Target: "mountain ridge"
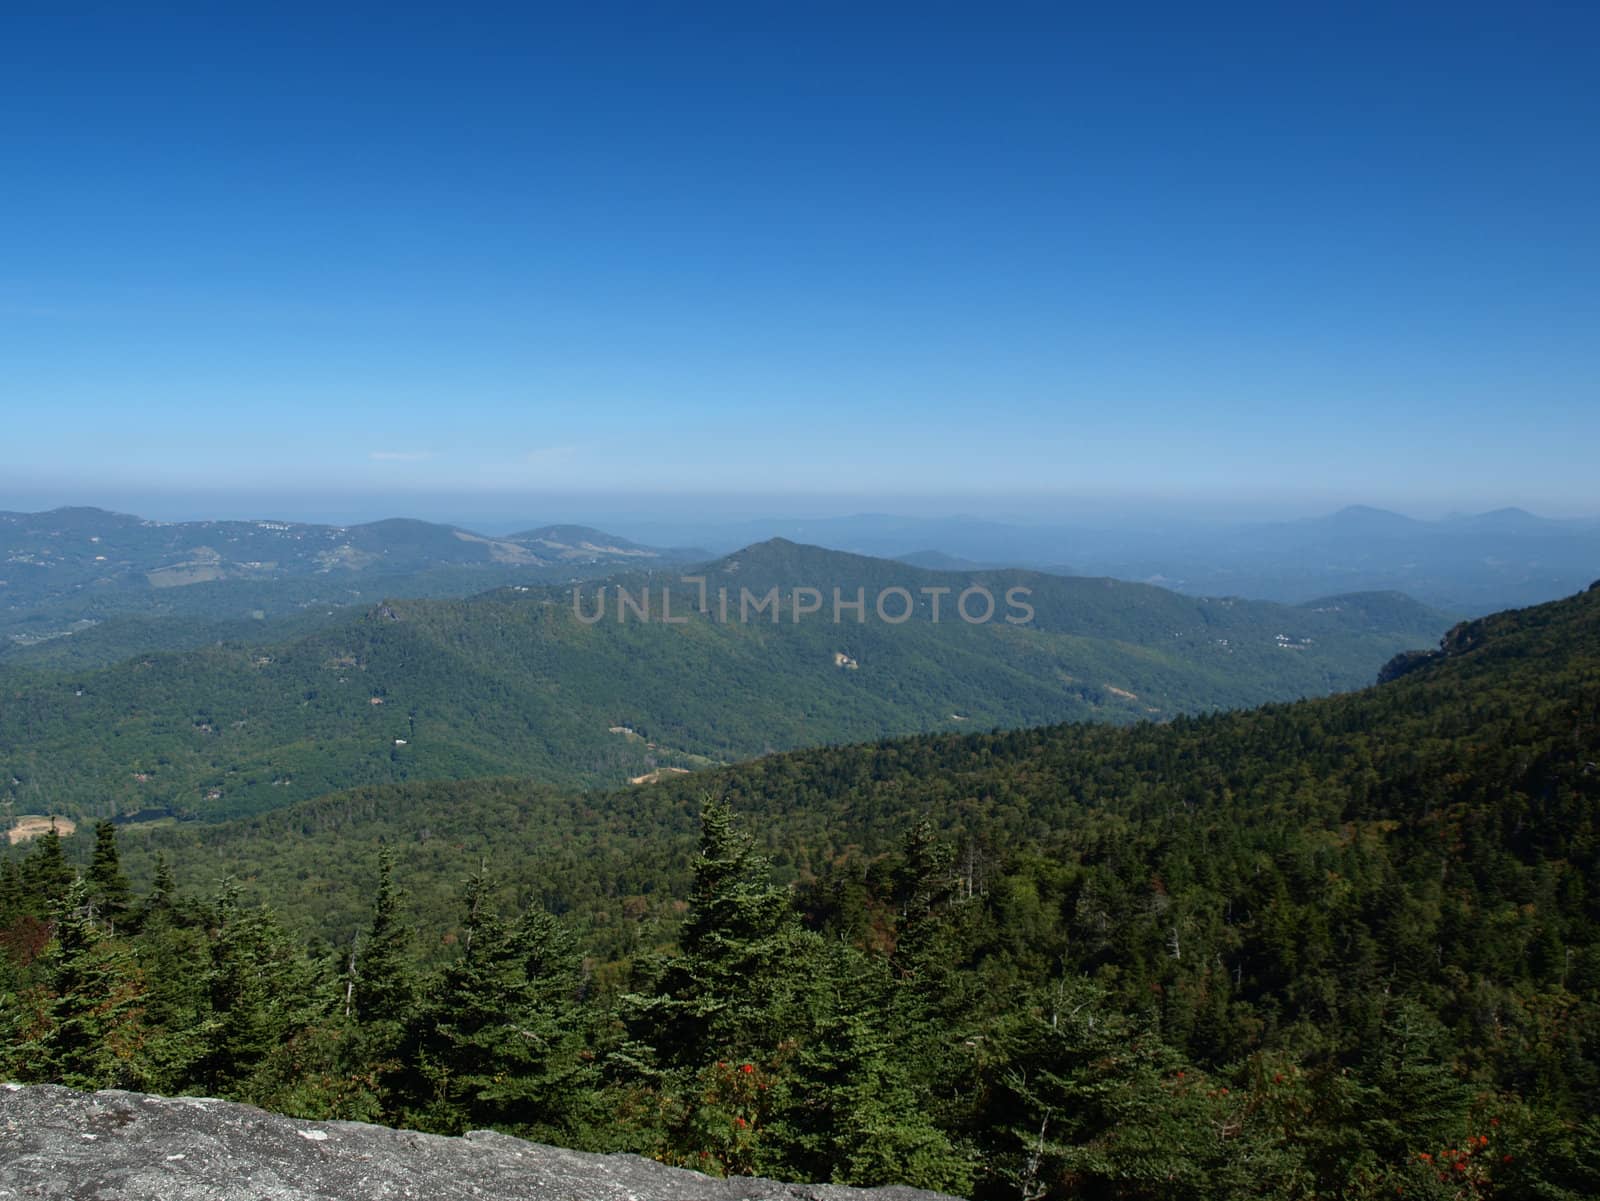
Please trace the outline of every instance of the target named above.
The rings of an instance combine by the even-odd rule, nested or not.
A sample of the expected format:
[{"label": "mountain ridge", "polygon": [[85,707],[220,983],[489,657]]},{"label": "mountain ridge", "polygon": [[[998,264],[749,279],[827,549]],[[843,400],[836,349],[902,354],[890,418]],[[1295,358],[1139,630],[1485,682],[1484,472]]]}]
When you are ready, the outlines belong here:
[{"label": "mountain ridge", "polygon": [[[159,522],[85,506],[34,513],[0,513],[0,660],[85,664],[152,649],[184,649],[238,634],[240,623],[290,619],[303,626],[308,614],[396,595],[460,596],[505,583],[551,583],[585,578],[641,563],[684,563],[707,556],[693,549],[661,550],[592,530],[583,545],[546,538],[538,540],[486,536],[457,526],[399,517],[345,526],[272,520]],[[120,625],[91,639],[78,635],[108,622]],[[544,527],[545,533],[578,527]]]},{"label": "mountain ridge", "polygon": [[[1591,683],[1600,665],[1600,586],[1559,601],[1458,624],[1445,637],[1454,647],[1406,676],[1339,695],[1122,727],[1078,721],[1007,731],[951,729],[850,746],[799,748],[652,785],[647,803],[625,789],[573,795],[526,779],[382,784],[305,800],[280,810],[213,826],[143,827],[129,849],[144,865],[155,848],[178,860],[193,856],[200,841],[212,849],[209,875],[260,873],[267,881],[293,877],[313,844],[339,836],[370,848],[381,841],[398,847],[425,891],[438,889],[487,855],[505,878],[543,878],[585,846],[590,878],[607,893],[635,858],[687,864],[699,798],[712,791],[746,814],[774,854],[801,872],[816,872],[841,841],[874,856],[892,849],[912,816],[956,832],[988,829],[994,846],[1052,837],[1079,824],[1173,813],[1200,820],[1195,804],[1241,807],[1255,821],[1281,821],[1284,805],[1318,823],[1402,820],[1420,846],[1441,823],[1461,820],[1444,800],[1458,786],[1445,766],[1458,757],[1511,778],[1559,754],[1566,785],[1592,795],[1600,782],[1588,752],[1600,727],[1600,696]],[[1490,793],[1524,849],[1550,836],[1582,839],[1568,803],[1553,795],[1519,797],[1504,783]],[[375,869],[370,853],[363,863],[327,869],[342,882],[337,933],[346,938],[366,912],[362,880]],[[1328,788],[1296,796],[1299,765],[1328,753],[1342,763]],[[1566,744],[1517,758],[1494,749],[1502,744],[1537,747],[1564,728]],[[550,904],[604,907],[613,901],[555,893]],[[1248,763],[1207,766],[1235,746],[1251,748]],[[1398,777],[1376,787],[1368,775],[1381,763],[1391,763]],[[422,845],[429,837],[458,848],[443,860]],[[1534,732],[1517,742],[1505,730],[1531,720]],[[1533,826],[1530,809],[1550,811],[1545,826]],[[641,812],[657,824],[656,836],[640,828]],[[283,900],[304,919],[299,898]],[[1575,705],[1581,742],[1572,741]]]},{"label": "mountain ridge", "polygon": [[[361,783],[521,773],[576,787],[614,784],[667,767],[699,767],[781,749],[951,728],[1017,727],[1076,717],[1125,722],[1359,687],[1400,650],[1434,642],[1451,620],[1420,605],[1380,597],[1310,609],[1239,600],[1186,597],[1147,585],[1010,570],[961,577],[775,540],[693,570],[708,581],[706,611],[687,572],[636,571],[568,588],[517,584],[460,600],[396,598],[353,614],[337,613],[290,643],[226,643],[65,675],[16,678],[0,705],[0,795],[25,813],[46,792],[75,813],[166,809],[181,815],[234,816]],[[983,623],[962,618],[963,580],[994,602]],[[625,614],[617,593],[625,588],[654,621]],[[903,625],[878,616],[884,597],[908,610]],[[832,613],[835,592],[860,609]],[[1011,623],[1024,590],[1029,621]],[[746,589],[768,608],[745,613]],[[663,594],[670,594],[675,625],[663,621]],[[612,733],[617,727],[642,732],[638,742]],[[981,595],[967,613],[985,615]]]},{"label": "mountain ridge", "polygon": [[1230,521],[1137,516],[1033,522],[948,518],[892,518],[871,514],[810,520],[775,519],[724,526],[635,522],[633,533],[700,542],[725,550],[777,533],[846,550],[892,558],[933,552],[985,563],[1001,563],[1041,570],[1156,582],[1191,595],[1236,595],[1294,603],[1343,591],[1396,589],[1439,608],[1472,615],[1556,599],[1582,586],[1600,570],[1600,519],[1553,519],[1510,508],[1428,521],[1368,505],[1351,505],[1332,514],[1274,521]]}]

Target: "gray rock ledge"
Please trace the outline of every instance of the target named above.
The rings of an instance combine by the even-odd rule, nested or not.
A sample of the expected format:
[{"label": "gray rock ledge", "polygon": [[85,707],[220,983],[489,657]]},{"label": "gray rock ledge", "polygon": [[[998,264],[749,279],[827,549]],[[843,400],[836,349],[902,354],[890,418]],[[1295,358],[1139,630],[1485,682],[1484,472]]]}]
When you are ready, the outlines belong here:
[{"label": "gray rock ledge", "polygon": [[631,1155],[599,1155],[549,1147],[486,1131],[453,1138],[348,1122],[314,1122],[275,1115],[250,1106],[203,1098],[166,1098],[116,1090],[87,1093],[60,1087],[0,1085],[0,1201],[41,1198],[98,1201],[372,1201],[387,1199],[503,1201],[950,1201],[937,1194],[905,1187],[858,1189],[827,1185],[793,1185],[756,1178],[717,1179]]}]

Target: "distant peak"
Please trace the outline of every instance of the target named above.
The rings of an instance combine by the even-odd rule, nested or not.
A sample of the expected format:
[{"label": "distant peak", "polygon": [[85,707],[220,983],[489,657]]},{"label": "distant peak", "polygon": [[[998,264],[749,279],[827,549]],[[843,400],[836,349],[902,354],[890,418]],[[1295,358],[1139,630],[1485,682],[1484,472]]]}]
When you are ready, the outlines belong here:
[{"label": "distant peak", "polygon": [[1478,527],[1505,530],[1524,529],[1545,526],[1548,520],[1521,508],[1512,506],[1497,509],[1466,518],[1464,523]]},{"label": "distant peak", "polygon": [[1337,511],[1332,515],[1334,519],[1377,519],[1401,521],[1408,521],[1412,520],[1404,515],[1393,511],[1371,506],[1358,504],[1346,506]]},{"label": "distant peak", "polygon": [[1406,530],[1412,529],[1422,524],[1415,519],[1393,511],[1365,505],[1352,505],[1341,509],[1322,520],[1325,524],[1347,530],[1375,532]]},{"label": "distant peak", "polygon": [[725,556],[721,561],[724,565],[773,570],[823,570],[836,569],[859,563],[872,557],[780,537],[773,537],[749,545]]},{"label": "distant peak", "polygon": [[553,524],[516,532],[506,536],[509,541],[568,547],[606,547],[627,550],[647,550],[639,544],[593,527],[574,524]]},{"label": "distant peak", "polygon": [[391,517],[358,524],[347,528],[375,531],[386,531],[390,532],[451,529],[451,527],[415,518],[401,517]]}]

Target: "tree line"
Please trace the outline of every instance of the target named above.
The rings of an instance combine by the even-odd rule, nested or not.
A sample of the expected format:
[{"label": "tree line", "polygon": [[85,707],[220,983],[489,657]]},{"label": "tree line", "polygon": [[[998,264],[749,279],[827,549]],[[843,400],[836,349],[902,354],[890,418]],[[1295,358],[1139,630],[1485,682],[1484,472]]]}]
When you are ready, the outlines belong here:
[{"label": "tree line", "polygon": [[[1181,914],[1186,884],[1172,874],[1159,924],[1174,935],[1121,949],[1110,875],[1082,886],[1071,909],[1083,950],[1054,946],[1034,907],[1066,884],[1059,864],[1018,862],[975,882],[973,858],[921,821],[866,872],[797,889],[780,886],[725,802],[706,802],[684,920],[670,949],[641,957],[618,988],[599,989],[573,929],[540,908],[503,912],[481,872],[463,881],[452,955],[431,967],[419,963],[408,902],[385,851],[364,936],[344,955],[309,949],[228,879],[203,898],[180,892],[164,862],[147,892],[135,897],[122,870],[115,826],[100,823],[87,870],[74,869],[53,830],[0,870],[4,1074],[19,1080],[222,1096],[309,1118],[368,1120],[448,1134],[488,1127],[577,1148],[635,1151],[704,1171],[861,1183],[903,1182],[982,1197],[1181,1197],[1584,1197],[1600,1186],[1600,1123],[1573,1106],[1593,1088],[1592,1061],[1561,1029],[1591,1007],[1600,979],[1574,981],[1564,953],[1533,969],[1552,1047],[1524,1047],[1512,1075],[1479,1072],[1422,990],[1376,986],[1343,1031],[1241,1039],[1230,1025],[1266,1021],[1271,1007],[1218,1003],[1217,994],[1169,998],[1157,979],[1145,1006],[1129,1005],[1117,963],[1174,961],[1205,938]],[[1284,931],[1283,954],[1309,954],[1307,931]],[[1317,988],[1316,975],[1302,965],[1294,984]]]}]

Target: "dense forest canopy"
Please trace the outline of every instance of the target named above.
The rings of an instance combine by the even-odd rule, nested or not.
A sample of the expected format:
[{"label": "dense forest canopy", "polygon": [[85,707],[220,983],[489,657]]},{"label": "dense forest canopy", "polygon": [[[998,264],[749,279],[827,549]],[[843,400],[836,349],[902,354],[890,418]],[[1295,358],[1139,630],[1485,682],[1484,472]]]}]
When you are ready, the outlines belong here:
[{"label": "dense forest canopy", "polygon": [[1351,695],[1118,728],[1084,724],[800,751],[623,793],[572,794],[514,780],[371,786],[222,825],[47,835],[3,861],[6,1070],[16,1077],[224,1094],[307,1115],[367,1117],[448,1132],[485,1124],[586,1147],[631,1149],[707,1169],[865,1182],[899,1180],[996,1197],[1589,1197],[1600,1191],[1600,589],[1467,625],[1392,681]]},{"label": "dense forest canopy", "polygon": [[[1338,597],[1304,606],[1186,597],[1146,585],[1015,572],[947,574],[775,540],[702,568],[709,611],[696,612],[700,589],[674,571],[617,575],[578,589],[587,613],[604,587],[611,603],[604,621],[580,620],[571,589],[518,585],[462,600],[397,600],[358,612],[304,617],[297,637],[273,644],[251,639],[170,654],[152,653],[106,668],[0,674],[0,800],[18,814],[55,812],[76,818],[151,813],[211,819],[250,815],[358,785],[518,775],[560,786],[609,787],[663,768],[693,769],[779,750],[937,730],[979,730],[1081,718],[1120,723],[1319,694],[1365,684],[1395,652],[1434,642],[1450,623],[1445,616],[1393,593]],[[787,615],[801,587],[828,598],[829,609],[806,620],[719,620],[715,599],[724,587],[778,597]],[[901,587],[919,603],[904,624],[831,614],[832,593],[873,596]],[[971,625],[953,614],[962,589],[975,584],[996,598],[996,619]],[[1023,626],[1003,621],[1005,595],[1025,588],[1033,618]],[[618,590],[648,602],[656,620],[619,619]],[[682,625],[661,620],[664,588],[676,615],[694,615]],[[943,620],[932,619],[943,591]]]}]

